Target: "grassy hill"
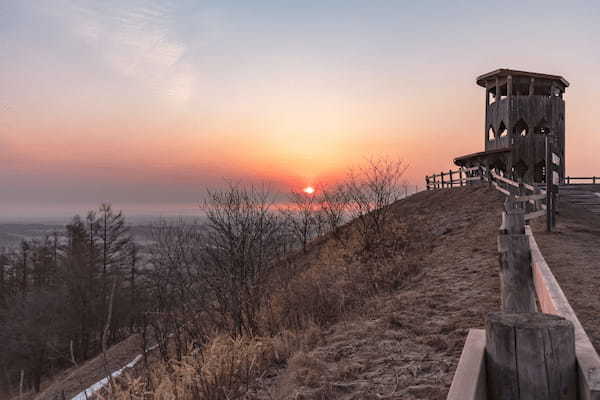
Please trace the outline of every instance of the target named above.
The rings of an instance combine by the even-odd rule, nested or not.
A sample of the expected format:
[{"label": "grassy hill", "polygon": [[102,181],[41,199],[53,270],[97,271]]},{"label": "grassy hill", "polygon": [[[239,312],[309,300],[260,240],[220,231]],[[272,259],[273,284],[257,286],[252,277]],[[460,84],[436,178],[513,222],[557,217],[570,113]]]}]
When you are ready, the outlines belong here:
[{"label": "grassy hill", "polygon": [[[227,398],[266,399],[442,399],[446,396],[469,327],[483,327],[485,313],[499,308],[499,280],[497,274],[496,234],[500,221],[502,197],[497,191],[481,186],[459,188],[419,193],[392,205],[392,220],[382,241],[370,252],[361,251],[358,238],[350,223],[339,238],[330,235],[316,240],[305,254],[299,254],[289,268],[276,277],[268,303],[261,312],[262,336],[232,338],[217,334],[203,347],[196,349],[178,361],[152,363],[148,372],[141,368],[132,372],[123,392],[115,397],[140,398],[144,397],[169,398],[176,392],[180,398],[222,399]],[[36,398],[49,400],[64,388],[67,399],[103,377],[103,369],[91,367],[96,360],[92,360],[57,380]],[[140,348],[132,345],[128,356],[121,345],[119,359],[134,358]]]}]

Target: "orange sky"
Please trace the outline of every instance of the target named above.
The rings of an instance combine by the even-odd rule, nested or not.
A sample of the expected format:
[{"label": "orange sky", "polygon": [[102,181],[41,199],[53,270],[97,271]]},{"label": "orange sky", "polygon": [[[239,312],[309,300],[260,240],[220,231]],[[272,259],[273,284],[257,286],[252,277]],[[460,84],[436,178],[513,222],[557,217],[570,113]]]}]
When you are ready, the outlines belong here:
[{"label": "orange sky", "polygon": [[[0,217],[27,212],[28,205],[38,210],[109,201],[118,204],[192,204],[202,196],[203,188],[222,184],[224,179],[272,183],[281,191],[337,180],[347,168],[371,156],[400,157],[410,164],[406,180],[422,186],[423,175],[450,168],[453,157],[483,149],[484,90],[475,85],[475,76],[503,67],[564,75],[572,84],[566,95],[567,174],[600,174],[600,163],[592,150],[600,147],[594,108],[600,101],[599,57],[597,47],[599,7],[583,2],[547,5],[541,10],[534,5],[517,2],[504,8],[493,2],[461,3],[450,6],[427,0],[418,4],[354,1],[306,4],[300,8],[267,1],[248,6],[238,2],[168,3],[149,0],[109,1],[101,5],[91,1],[32,4],[11,0],[0,6],[0,15],[11,17],[0,25],[0,47],[6,55],[0,62],[0,191]],[[495,10],[509,13],[513,6],[520,9],[501,30],[484,23]]]}]

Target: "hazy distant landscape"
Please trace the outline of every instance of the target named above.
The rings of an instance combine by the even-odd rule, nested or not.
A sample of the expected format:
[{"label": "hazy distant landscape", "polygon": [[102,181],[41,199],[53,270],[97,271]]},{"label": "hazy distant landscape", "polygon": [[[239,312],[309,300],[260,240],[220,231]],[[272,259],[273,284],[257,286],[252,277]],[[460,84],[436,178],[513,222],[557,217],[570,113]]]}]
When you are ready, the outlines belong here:
[{"label": "hazy distant landscape", "polygon": [[[65,229],[65,224],[29,223],[0,223],[0,247],[9,248],[14,248],[19,246],[22,241],[37,240],[42,240],[45,236],[49,236],[56,232],[62,233]],[[146,221],[145,223],[133,224],[129,224],[129,229],[132,236],[137,243],[142,244],[147,244],[151,239],[151,235],[152,223],[158,223],[162,220],[148,217],[138,217]],[[196,218],[189,217],[185,218],[177,217],[161,219],[164,220],[173,221],[180,220],[189,222],[193,222]],[[136,220],[136,218],[131,219]]]},{"label": "hazy distant landscape", "polygon": [[[477,384],[494,385],[487,351],[472,357],[463,350],[488,334],[481,329],[489,312],[510,311],[505,302],[543,286],[527,282],[534,272],[533,234],[538,235],[540,248],[569,270],[568,296],[586,298],[574,308],[600,344],[600,310],[580,288],[594,295],[599,277],[595,240],[600,232],[600,189],[565,188],[576,180],[598,183],[600,138],[594,112],[599,95],[600,2],[387,1],[161,0],[0,0],[0,291],[0,400],[418,400],[446,400],[461,358],[478,361]],[[570,189],[571,200],[599,216],[580,226],[575,222],[588,216],[563,206]],[[531,300],[520,311],[544,310],[549,296]],[[511,276],[510,270],[526,290],[505,284]]]},{"label": "hazy distant landscape", "polygon": [[[69,217],[49,216],[11,216],[0,217],[0,248],[12,248],[17,246],[24,240],[42,240],[45,236],[49,236],[54,232],[63,232],[66,226],[72,219],[73,215]],[[164,222],[202,223],[203,217],[200,209],[197,205],[195,209],[187,209],[171,210],[167,209],[163,212],[156,211],[152,213],[135,213],[131,215],[124,215],[131,234],[136,242],[140,244],[145,244],[151,240],[151,232],[152,226]]]}]

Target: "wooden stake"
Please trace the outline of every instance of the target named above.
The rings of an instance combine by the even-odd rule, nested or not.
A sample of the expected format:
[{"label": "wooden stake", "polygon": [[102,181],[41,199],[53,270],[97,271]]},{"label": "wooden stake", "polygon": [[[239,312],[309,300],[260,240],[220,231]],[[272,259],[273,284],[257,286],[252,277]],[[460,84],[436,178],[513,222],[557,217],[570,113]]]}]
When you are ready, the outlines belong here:
[{"label": "wooden stake", "polygon": [[488,398],[495,400],[502,400],[506,399],[517,400],[533,399],[538,400],[577,400],[575,345],[574,327],[571,322],[559,316],[540,313],[520,313],[516,314],[499,312],[489,314],[486,321],[486,366],[488,381]]},{"label": "wooden stake", "polygon": [[551,145],[550,138],[548,134],[546,134],[545,139],[545,151],[546,187],[546,222],[547,232],[551,232],[552,228],[552,192],[553,188],[552,173],[551,150]]},{"label": "wooden stake", "polygon": [[516,207],[518,203],[509,198],[505,202],[505,209],[498,239],[498,249],[500,253],[501,302],[503,312],[536,312],[535,293],[530,262],[531,258],[528,239],[525,233],[524,209]]}]

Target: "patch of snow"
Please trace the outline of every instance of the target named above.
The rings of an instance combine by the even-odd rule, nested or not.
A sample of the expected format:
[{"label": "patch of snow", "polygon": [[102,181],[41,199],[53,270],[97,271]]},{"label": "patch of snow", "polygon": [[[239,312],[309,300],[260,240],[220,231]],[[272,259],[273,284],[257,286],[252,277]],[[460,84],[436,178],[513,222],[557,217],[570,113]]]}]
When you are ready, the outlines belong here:
[{"label": "patch of snow", "polygon": [[[85,400],[101,389],[109,383],[109,377],[105,377],[92,385],[72,398],[71,400]],[[141,359],[143,355],[139,354],[133,360],[123,367],[111,373],[111,377],[115,378],[121,375],[126,368],[131,368],[137,364]]]}]

